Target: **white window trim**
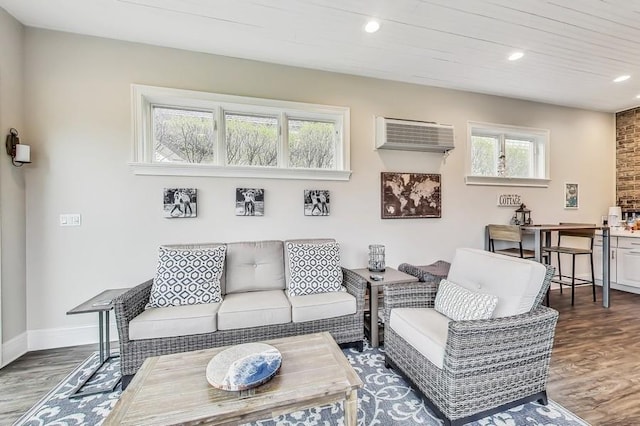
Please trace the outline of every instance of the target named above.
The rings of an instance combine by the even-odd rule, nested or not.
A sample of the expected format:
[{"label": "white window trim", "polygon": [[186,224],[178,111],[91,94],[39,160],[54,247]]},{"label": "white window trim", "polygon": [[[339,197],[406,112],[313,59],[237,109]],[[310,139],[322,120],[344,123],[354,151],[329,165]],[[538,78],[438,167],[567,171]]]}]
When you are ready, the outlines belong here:
[{"label": "white window trim", "polygon": [[[465,183],[469,185],[500,186],[537,187],[548,187],[551,181],[550,174],[550,131],[545,129],[480,122],[469,121],[467,124],[467,138],[465,163]],[[493,133],[499,132],[509,134],[523,134],[528,136],[535,135],[543,138],[545,154],[544,158],[545,176],[542,178],[522,178],[491,176],[477,176],[471,174],[471,146],[472,128],[479,129],[486,129]]]},{"label": "white window trim", "polygon": [[[290,179],[333,180],[349,181],[351,175],[350,164],[350,108],[343,107],[228,95],[197,91],[131,84],[132,121],[132,149],[130,166],[134,174],[142,175],[191,176],[236,177]],[[335,159],[336,169],[312,169],[296,168],[189,164],[166,164],[153,162],[153,136],[152,121],[150,116],[152,104],[161,104],[169,106],[212,111],[212,103],[220,107],[220,111],[228,111],[278,115],[304,119],[326,119],[329,114],[335,116],[340,125],[342,148],[337,150]],[[217,127],[224,126],[220,117],[216,116]],[[224,158],[224,152],[218,150],[219,158]],[[281,129],[280,141],[287,130]]]}]

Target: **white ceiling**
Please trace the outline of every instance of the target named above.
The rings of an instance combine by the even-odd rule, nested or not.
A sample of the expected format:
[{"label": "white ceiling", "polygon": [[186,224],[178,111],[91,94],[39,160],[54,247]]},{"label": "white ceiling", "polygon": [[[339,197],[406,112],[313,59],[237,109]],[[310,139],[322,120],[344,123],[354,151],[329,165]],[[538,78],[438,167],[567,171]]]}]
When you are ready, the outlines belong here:
[{"label": "white ceiling", "polygon": [[[640,0],[289,0],[0,0],[0,6],[27,26],[31,26],[290,65],[519,98],[609,112],[620,111],[640,105],[640,44]],[[370,17],[378,18],[383,27],[375,34],[364,33],[363,26]],[[524,58],[512,63],[505,58],[515,50],[524,51]],[[632,76],[625,82],[616,84],[611,81],[624,73]]]}]

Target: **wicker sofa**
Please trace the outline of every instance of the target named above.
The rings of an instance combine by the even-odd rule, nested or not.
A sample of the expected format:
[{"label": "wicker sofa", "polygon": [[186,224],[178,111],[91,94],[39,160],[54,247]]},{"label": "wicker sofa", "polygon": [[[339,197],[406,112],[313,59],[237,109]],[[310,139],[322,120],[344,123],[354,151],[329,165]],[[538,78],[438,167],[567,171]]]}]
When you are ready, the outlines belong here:
[{"label": "wicker sofa", "polygon": [[147,357],[318,332],[328,331],[340,346],[354,346],[362,351],[364,334],[363,315],[366,283],[364,279],[348,269],[337,266],[338,279],[342,279],[342,291],[298,296],[291,296],[287,290],[292,279],[286,247],[290,243],[301,245],[320,245],[336,241],[328,239],[307,240],[236,242],[224,244],[208,244],[164,246],[179,250],[226,246],[223,272],[220,282],[222,302],[146,309],[152,292],[153,279],[132,288],[114,300],[115,319],[119,335],[120,355],[123,390]]},{"label": "wicker sofa", "polygon": [[475,249],[457,249],[447,280],[469,290],[498,297],[495,310],[489,319],[453,321],[433,308],[441,285],[434,281],[385,286],[385,318],[390,318],[385,327],[385,365],[401,373],[424,395],[425,401],[444,421],[444,425],[461,425],[527,402],[537,400],[547,405],[546,384],[558,312],[541,305],[555,268],[531,261],[509,257]]}]

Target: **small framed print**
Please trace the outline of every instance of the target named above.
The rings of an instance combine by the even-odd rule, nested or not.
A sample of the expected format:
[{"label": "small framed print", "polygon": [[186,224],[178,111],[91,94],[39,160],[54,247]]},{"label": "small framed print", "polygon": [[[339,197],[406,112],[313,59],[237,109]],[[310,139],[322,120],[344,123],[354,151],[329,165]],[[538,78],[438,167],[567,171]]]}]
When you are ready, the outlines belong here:
[{"label": "small framed print", "polygon": [[236,188],[235,207],[235,212],[236,216],[264,216],[264,189],[254,188]]},{"label": "small framed print", "polygon": [[195,218],[197,215],[197,189],[193,188],[165,188],[163,195],[163,209],[165,218]]},{"label": "small framed print", "polygon": [[564,209],[579,209],[579,183],[565,183],[564,190]]},{"label": "small framed print", "polygon": [[330,190],[304,190],[304,216],[329,216],[330,212]]}]

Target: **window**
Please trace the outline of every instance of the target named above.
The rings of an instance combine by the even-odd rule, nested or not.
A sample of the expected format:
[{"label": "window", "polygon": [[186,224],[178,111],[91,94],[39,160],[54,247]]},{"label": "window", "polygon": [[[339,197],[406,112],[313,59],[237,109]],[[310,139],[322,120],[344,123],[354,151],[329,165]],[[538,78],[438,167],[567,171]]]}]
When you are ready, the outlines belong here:
[{"label": "window", "polygon": [[349,108],[225,95],[137,85],[132,85],[134,121],[134,149],[132,165],[136,174],[285,178],[337,180],[348,180],[350,176],[349,163]]},{"label": "window", "polygon": [[542,129],[523,128],[501,125],[471,122],[469,126],[468,155],[468,162],[466,184],[493,185],[534,186],[548,186],[549,178],[549,131]]}]

